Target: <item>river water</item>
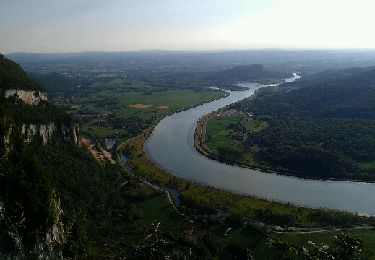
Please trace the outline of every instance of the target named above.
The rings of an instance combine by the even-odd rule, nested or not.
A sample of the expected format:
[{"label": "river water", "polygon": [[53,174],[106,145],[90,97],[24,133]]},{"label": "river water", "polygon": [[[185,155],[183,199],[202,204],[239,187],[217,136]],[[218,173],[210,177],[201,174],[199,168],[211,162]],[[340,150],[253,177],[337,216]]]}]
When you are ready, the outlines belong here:
[{"label": "river water", "polygon": [[[147,154],[154,162],[174,175],[203,184],[241,194],[245,194],[280,202],[287,202],[297,205],[315,208],[328,208],[375,215],[375,184],[350,182],[346,181],[331,181],[309,180],[263,172],[255,170],[228,165],[208,158],[198,153],[194,147],[193,140],[197,120],[204,115],[250,96],[263,85],[256,83],[240,83],[249,89],[245,91],[231,91],[229,96],[167,117],[160,121],[147,141],[145,147]],[[285,80],[290,82],[299,77],[294,74],[295,77]]]}]

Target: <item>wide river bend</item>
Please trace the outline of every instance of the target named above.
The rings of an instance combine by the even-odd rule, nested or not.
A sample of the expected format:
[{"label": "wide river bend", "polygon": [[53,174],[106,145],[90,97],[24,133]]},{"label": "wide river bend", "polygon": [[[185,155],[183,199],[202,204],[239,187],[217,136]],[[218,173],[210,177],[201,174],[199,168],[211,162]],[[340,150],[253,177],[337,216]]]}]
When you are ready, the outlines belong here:
[{"label": "wide river bend", "polygon": [[[252,95],[256,89],[264,86],[256,83],[243,83],[249,89],[245,91],[231,91],[229,96],[182,112],[176,113],[161,120],[155,128],[145,146],[146,153],[155,163],[175,176],[236,193],[250,195],[275,201],[291,203],[297,205],[314,208],[328,208],[375,215],[375,184],[344,181],[327,181],[303,179],[264,172],[225,164],[208,158],[197,152],[193,144],[195,127],[199,118],[211,112],[243,99]],[[286,81],[292,81],[296,78],[291,78]]]}]

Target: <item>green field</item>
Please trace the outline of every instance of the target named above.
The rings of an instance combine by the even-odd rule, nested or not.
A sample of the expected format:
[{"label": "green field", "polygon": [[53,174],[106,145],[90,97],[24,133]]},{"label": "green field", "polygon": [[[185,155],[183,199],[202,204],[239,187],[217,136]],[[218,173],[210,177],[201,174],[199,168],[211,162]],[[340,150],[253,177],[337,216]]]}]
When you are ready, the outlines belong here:
[{"label": "green field", "polygon": [[[153,92],[150,94],[146,94],[143,92],[131,92],[115,93],[107,90],[96,93],[93,93],[88,96],[77,98],[76,102],[81,105],[81,109],[89,109],[96,113],[114,112],[116,116],[122,117],[139,116],[145,118],[150,118],[158,114],[165,114],[171,111],[174,111],[203,103],[222,96],[221,92],[209,90],[201,92],[197,92],[190,90],[173,90],[158,92]],[[145,105],[150,107],[144,108],[133,108],[129,106],[136,105],[137,104]]]},{"label": "green field", "polygon": [[[208,121],[206,127],[206,134],[204,140],[206,147],[214,153],[220,155],[220,151],[225,151],[224,159],[228,159],[234,162],[257,167],[261,166],[260,163],[255,160],[252,153],[243,149],[241,142],[236,137],[236,128],[239,127],[244,128],[248,131],[259,131],[267,127],[267,124],[263,121],[255,119],[245,115],[232,115],[228,116],[214,115]],[[230,153],[234,154],[232,159]]]},{"label": "green field", "polygon": [[[138,116],[144,118],[149,118],[155,115],[162,115],[174,111],[190,107],[212,100],[221,96],[221,92],[213,91],[196,92],[189,90],[169,90],[171,91],[153,92],[150,96],[139,92],[127,93],[114,97],[120,106],[121,107],[114,110],[117,116],[122,117]],[[128,107],[135,104],[141,104],[151,106],[147,108],[134,108]]]},{"label": "green field", "polygon": [[239,123],[241,120],[241,116],[213,116],[208,120],[206,128],[206,135],[205,142],[208,148],[216,153],[218,149],[220,147],[234,148],[235,144],[229,136],[232,131],[230,128],[230,125]]},{"label": "green field", "polygon": [[99,137],[116,136],[121,139],[132,137],[138,134],[154,122],[167,114],[192,107],[224,96],[223,92],[209,89],[201,91],[196,91],[183,89],[179,90],[165,90],[161,91],[153,88],[141,82],[133,82],[129,85],[124,86],[124,81],[120,80],[114,80],[107,83],[96,83],[86,90],[85,94],[81,94],[73,99],[69,100],[61,98],[55,98],[54,103],[77,115],[84,115],[90,118],[83,121],[82,128],[83,131],[94,134]]}]

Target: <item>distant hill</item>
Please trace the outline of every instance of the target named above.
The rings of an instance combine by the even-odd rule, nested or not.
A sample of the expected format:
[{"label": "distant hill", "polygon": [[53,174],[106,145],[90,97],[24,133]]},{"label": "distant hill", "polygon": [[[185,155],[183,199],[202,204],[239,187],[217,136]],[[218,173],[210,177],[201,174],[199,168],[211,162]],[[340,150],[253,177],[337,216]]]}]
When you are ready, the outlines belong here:
[{"label": "distant hill", "polygon": [[296,50],[256,49],[254,50],[210,51],[144,51],[122,52],[92,52],[70,53],[13,53],[6,55],[18,63],[29,72],[60,72],[69,67],[77,69],[93,69],[103,66],[106,68],[112,68],[128,70],[136,69],[140,70],[175,71],[191,71],[196,72],[219,71],[225,68],[230,68],[234,66],[252,64],[263,64],[268,68],[274,71],[294,72],[299,71],[305,73],[312,73],[329,69],[337,69],[347,68],[351,66],[375,66],[375,50]]},{"label": "distant hill", "polygon": [[292,86],[301,87],[332,87],[338,86],[353,87],[364,87],[375,86],[375,67],[352,67],[352,68],[337,70],[330,70],[317,73],[304,77],[300,80],[292,83],[284,84],[282,86],[288,87]]},{"label": "distant hill", "polygon": [[240,81],[249,82],[255,82],[264,80],[269,79],[277,79],[281,80],[285,74],[278,72],[272,71],[267,69],[261,64],[253,64],[251,65],[235,66],[231,68],[222,70],[212,74],[206,78],[210,80],[217,83],[222,83],[233,84]]}]

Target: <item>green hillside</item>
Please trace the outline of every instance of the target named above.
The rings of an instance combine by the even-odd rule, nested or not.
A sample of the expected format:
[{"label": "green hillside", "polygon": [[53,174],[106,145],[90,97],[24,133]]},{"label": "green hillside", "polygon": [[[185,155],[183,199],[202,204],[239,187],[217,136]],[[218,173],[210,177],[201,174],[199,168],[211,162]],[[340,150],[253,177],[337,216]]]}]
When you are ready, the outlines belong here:
[{"label": "green hillside", "polygon": [[375,159],[375,107],[375,86],[374,67],[368,68],[358,68],[318,73],[291,84],[285,84],[280,87],[266,88],[258,92],[256,98],[251,100],[246,100],[233,106],[243,111],[250,112],[260,119],[267,122],[269,127],[257,133],[246,133],[247,138],[243,145],[249,150],[257,146],[257,152],[253,153],[260,163],[267,164],[272,168],[302,177],[373,180],[375,179],[375,168],[373,167]]},{"label": "green hillside", "polygon": [[6,58],[0,54],[0,89],[4,90],[9,89],[13,89],[36,90],[41,90],[41,87],[29,78],[26,72],[24,72],[20,66],[14,62]]}]

